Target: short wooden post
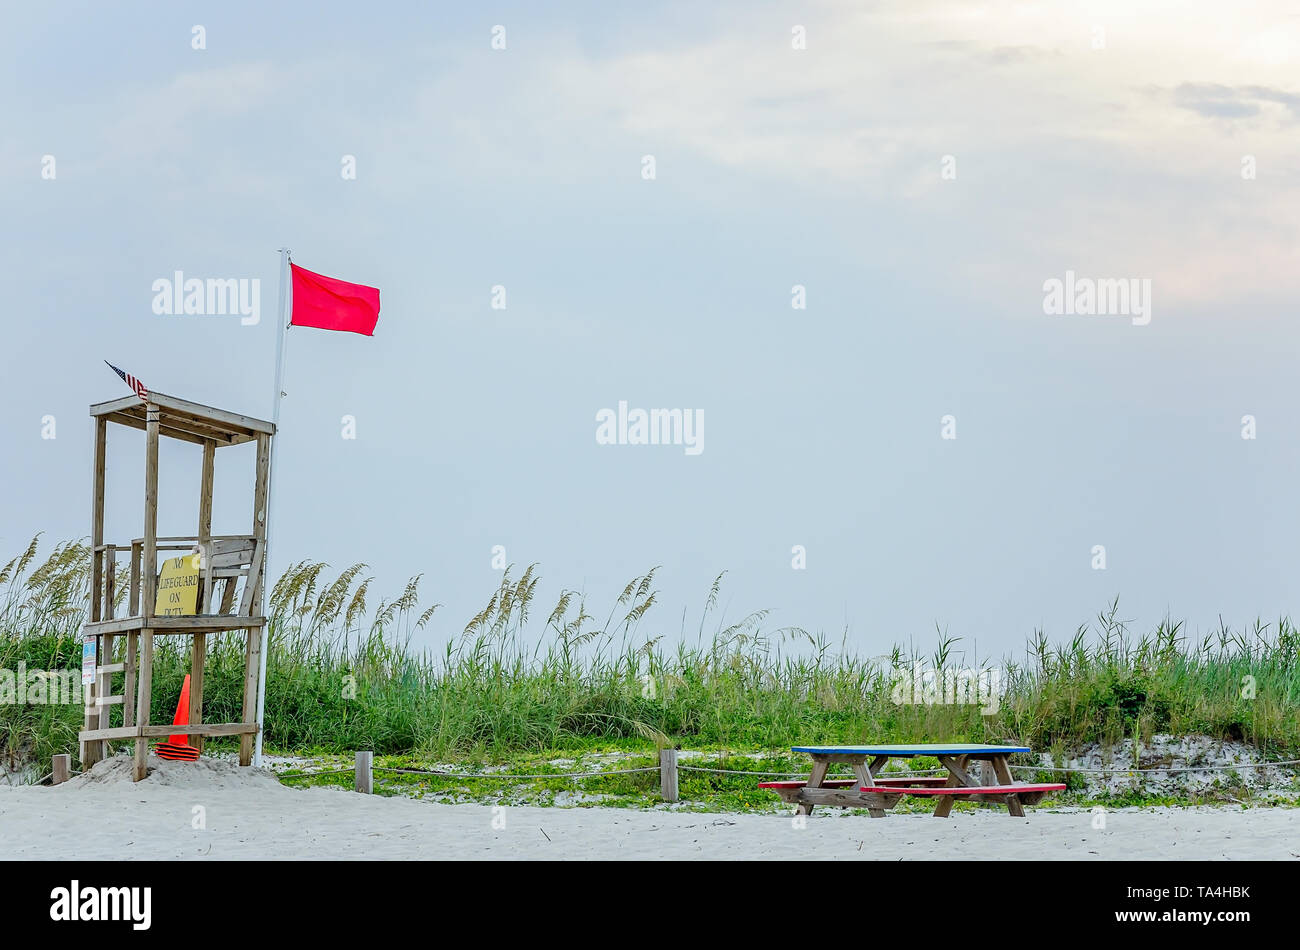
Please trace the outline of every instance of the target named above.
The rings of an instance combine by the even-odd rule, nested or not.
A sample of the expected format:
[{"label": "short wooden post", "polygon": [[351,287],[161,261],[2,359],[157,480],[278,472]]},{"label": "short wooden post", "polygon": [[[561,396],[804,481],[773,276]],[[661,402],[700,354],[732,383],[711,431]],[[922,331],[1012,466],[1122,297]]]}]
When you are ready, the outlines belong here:
[{"label": "short wooden post", "polygon": [[679,801],[678,764],[678,750],[665,748],[659,751],[659,759],[661,794],[662,800],[666,802],[675,802]]},{"label": "short wooden post", "polygon": [[372,772],[373,760],[373,751],[357,751],[355,757],[355,791],[369,795],[373,793],[373,776]]},{"label": "short wooden post", "polygon": [[52,757],[52,785],[58,785],[70,780],[70,760],[71,758],[69,754],[57,754]]}]

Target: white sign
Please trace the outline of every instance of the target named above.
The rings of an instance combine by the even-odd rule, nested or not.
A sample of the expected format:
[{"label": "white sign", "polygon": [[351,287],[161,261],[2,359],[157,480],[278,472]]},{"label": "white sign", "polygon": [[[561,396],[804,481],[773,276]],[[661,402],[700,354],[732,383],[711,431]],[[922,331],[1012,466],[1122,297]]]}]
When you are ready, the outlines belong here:
[{"label": "white sign", "polygon": [[82,666],[82,677],[81,681],[83,686],[88,686],[93,684],[95,680],[97,662],[96,637],[92,635],[84,638],[83,643]]}]

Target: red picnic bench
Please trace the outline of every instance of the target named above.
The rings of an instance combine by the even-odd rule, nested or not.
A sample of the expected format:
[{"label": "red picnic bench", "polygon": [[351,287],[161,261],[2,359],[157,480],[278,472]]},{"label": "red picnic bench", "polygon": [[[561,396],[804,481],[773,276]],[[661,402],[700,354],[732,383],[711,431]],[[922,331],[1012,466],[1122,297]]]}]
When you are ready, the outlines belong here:
[{"label": "red picnic bench", "polygon": [[[1024,817],[1023,804],[1035,804],[1050,792],[1064,790],[1065,784],[1015,784],[1007,760],[1011,754],[1030,752],[1029,748],[968,744],[920,744],[852,747],[794,747],[793,751],[808,753],[814,761],[809,780],[760,783],[759,787],[773,791],[787,802],[797,805],[797,813],[810,814],[815,805],[867,808],[872,817],[881,817],[904,796],[933,797],[936,801],[934,817],[948,817],[956,800],[1005,803],[1011,816]],[[880,773],[891,758],[911,759],[922,756],[935,756],[948,772],[947,776],[893,776]],[[966,771],[970,761],[988,762],[997,784],[984,784]],[[829,766],[837,762],[853,766],[855,779],[825,779]]]}]

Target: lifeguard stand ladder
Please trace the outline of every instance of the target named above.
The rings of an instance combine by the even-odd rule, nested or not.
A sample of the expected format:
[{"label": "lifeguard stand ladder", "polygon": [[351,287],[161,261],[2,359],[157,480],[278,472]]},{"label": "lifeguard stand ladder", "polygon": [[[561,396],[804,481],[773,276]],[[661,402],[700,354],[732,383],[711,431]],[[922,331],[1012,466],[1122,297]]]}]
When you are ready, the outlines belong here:
[{"label": "lifeguard stand ladder", "polygon": [[[93,685],[86,688],[85,724],[79,736],[83,769],[106,757],[110,741],[134,740],[133,781],[145,778],[149,741],[171,734],[190,735],[192,744],[202,750],[203,736],[240,736],[239,764],[250,765],[258,726],[256,716],[260,653],[264,646],[264,571],[267,531],[270,454],[274,428],[270,422],[151,392],[145,402],[135,394],[89,407],[95,425],[91,544],[93,550],[90,617],[83,634],[96,637],[98,662]],[[110,421],[145,431],[144,534],[127,545],[104,543],[106,434]],[[165,436],[202,446],[202,466],[197,533],[194,537],[157,537],[159,439]],[[251,535],[211,536],[215,449],[247,442],[257,443]],[[203,672],[209,634],[243,630],[247,634],[241,722],[214,724],[203,723]],[[149,723],[154,639],[158,636],[190,636],[191,678],[188,725],[178,726]],[[201,554],[196,616],[160,616],[155,613],[160,551]],[[118,557],[129,552],[129,585],[125,617],[115,616],[114,601]],[[122,705],[121,726],[110,726],[110,713],[114,705]],[[123,692],[114,695],[113,676],[123,676]],[[122,659],[114,663],[115,649],[125,643]]]}]

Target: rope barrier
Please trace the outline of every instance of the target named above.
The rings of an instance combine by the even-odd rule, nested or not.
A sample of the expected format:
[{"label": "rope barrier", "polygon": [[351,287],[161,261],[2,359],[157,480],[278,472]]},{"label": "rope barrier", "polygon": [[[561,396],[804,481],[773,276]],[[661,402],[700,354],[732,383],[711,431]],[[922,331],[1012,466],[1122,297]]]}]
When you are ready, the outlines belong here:
[{"label": "rope barrier", "polygon": [[[46,781],[52,779],[54,773],[50,772],[34,782],[29,784],[36,786],[44,785]],[[84,774],[79,770],[70,770],[68,774],[70,778],[77,775]]]},{"label": "rope barrier", "polygon": [[1247,763],[1227,765],[1169,768],[1129,769],[1119,768],[1089,769],[1022,765],[1010,765],[1011,769],[1067,773],[1092,774],[1105,774],[1120,773],[1129,774],[1176,773],[1210,771],[1220,771],[1293,765],[1300,764],[1300,760],[1283,760],[1275,762]]},{"label": "rope barrier", "polygon": [[[538,774],[492,773],[459,773],[428,770],[402,769],[389,767],[374,766],[372,771],[412,775],[423,775],[442,778],[471,779],[477,778],[507,780],[513,779],[528,780],[559,779],[568,778],[572,779],[653,772],[658,772],[659,768],[655,766],[617,770],[570,773]],[[337,775],[355,775],[355,769],[342,769],[328,771],[285,773],[277,773],[278,778],[298,778]]]},{"label": "rope barrier", "polygon": [[338,770],[311,772],[283,773],[275,773],[279,779],[291,778],[316,777],[320,776],[339,775],[345,774],[354,775],[355,769],[344,769]]},{"label": "rope barrier", "polygon": [[658,772],[659,768],[655,766],[618,770],[570,773],[538,774],[533,775],[505,773],[458,773],[423,770],[400,769],[375,766],[372,771],[422,775],[450,778],[482,778],[508,780],[513,779],[551,779],[596,777],[654,772]]},{"label": "rope barrier", "polygon": [[[506,781],[576,779],[660,772],[658,765],[618,770],[538,774],[490,773],[465,773],[375,766],[372,771],[406,775],[420,775],[438,778],[459,779],[485,779]],[[1134,774],[1207,772],[1300,765],[1300,759],[1264,762],[1187,767],[1138,769],[1112,768],[1089,769],[1030,765],[1009,765],[1012,770],[1088,774]],[[783,773],[712,768],[678,764],[677,770],[709,774],[767,778],[801,779],[807,777],[807,773]],[[315,772],[277,773],[277,777],[286,779],[355,774],[355,770],[350,768]],[[947,773],[943,768],[880,773],[883,778],[905,778]],[[838,778],[851,779],[856,776],[846,775]],[[832,780],[838,777],[827,775],[826,780]]]},{"label": "rope barrier", "polygon": [[727,775],[738,775],[760,777],[799,778],[806,777],[807,773],[780,773],[738,770],[716,769],[683,765],[679,764],[677,767],[679,771],[688,771]]},{"label": "rope barrier", "polygon": [[[678,771],[690,771],[710,773],[714,774],[785,778],[798,779],[807,777],[808,772],[794,773],[779,773],[755,771],[716,769],[678,764]],[[893,772],[883,772],[877,777],[901,778],[931,774],[947,774],[945,769],[930,769],[928,770],[912,770]],[[853,775],[844,775],[840,778],[853,778]],[[831,779],[837,777],[828,774],[826,779]]]},{"label": "rope barrier", "polygon": [[[52,779],[54,773],[50,772],[38,780],[30,784],[37,786],[43,785],[48,780]],[[69,771],[69,779],[73,776],[82,774],[82,771]]]}]

